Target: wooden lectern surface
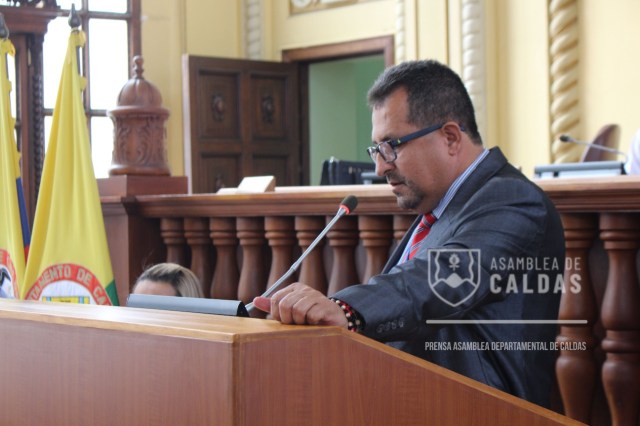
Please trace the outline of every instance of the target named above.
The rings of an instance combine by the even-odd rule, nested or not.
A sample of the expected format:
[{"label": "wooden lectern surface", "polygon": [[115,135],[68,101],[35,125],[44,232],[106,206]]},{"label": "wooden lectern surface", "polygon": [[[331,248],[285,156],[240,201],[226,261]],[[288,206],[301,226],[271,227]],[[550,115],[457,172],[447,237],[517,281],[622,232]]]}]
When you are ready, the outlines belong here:
[{"label": "wooden lectern surface", "polygon": [[0,298],[0,384],[0,425],[340,425],[438,425],[457,424],[494,425],[523,425],[579,424],[567,418],[359,335],[334,327],[288,326],[267,320],[131,308],[5,300]]}]

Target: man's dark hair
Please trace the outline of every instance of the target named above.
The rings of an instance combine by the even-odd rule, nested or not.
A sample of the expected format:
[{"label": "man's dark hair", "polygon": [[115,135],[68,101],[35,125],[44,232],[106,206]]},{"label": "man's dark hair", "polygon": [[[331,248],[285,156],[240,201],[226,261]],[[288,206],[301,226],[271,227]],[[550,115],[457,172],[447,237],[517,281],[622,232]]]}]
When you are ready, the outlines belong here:
[{"label": "man's dark hair", "polygon": [[454,121],[461,125],[475,144],[482,144],[482,139],[478,132],[474,109],[471,99],[460,77],[448,67],[434,60],[404,62],[396,66],[387,68],[377,79],[368,92],[368,103],[371,108],[381,105],[392,92],[401,87],[405,88],[408,95],[409,113],[408,122],[421,127]]}]

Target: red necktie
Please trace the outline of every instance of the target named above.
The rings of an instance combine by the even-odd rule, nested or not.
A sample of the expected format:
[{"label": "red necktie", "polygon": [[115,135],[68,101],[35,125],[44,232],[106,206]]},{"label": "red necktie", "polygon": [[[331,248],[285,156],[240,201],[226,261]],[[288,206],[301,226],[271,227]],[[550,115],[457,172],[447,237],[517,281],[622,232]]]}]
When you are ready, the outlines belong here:
[{"label": "red necktie", "polygon": [[412,259],[418,250],[421,245],[423,241],[429,233],[432,226],[436,221],[438,219],[431,213],[424,214],[411,241],[410,246],[410,250],[407,259]]}]

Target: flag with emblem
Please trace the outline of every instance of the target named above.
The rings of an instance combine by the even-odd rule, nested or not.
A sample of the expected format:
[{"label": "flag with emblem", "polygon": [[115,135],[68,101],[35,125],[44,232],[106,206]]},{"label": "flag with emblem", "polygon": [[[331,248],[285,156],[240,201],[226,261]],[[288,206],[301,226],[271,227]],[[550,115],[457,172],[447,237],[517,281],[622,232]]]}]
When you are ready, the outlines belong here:
[{"label": "flag with emblem", "polygon": [[24,279],[25,261],[29,247],[30,236],[21,180],[19,160],[20,156],[17,149],[14,130],[15,121],[12,116],[10,99],[11,83],[8,78],[7,69],[7,55],[15,55],[14,46],[8,38],[0,39],[0,297],[11,298],[18,298],[20,294],[20,287]]},{"label": "flag with emblem", "polygon": [[97,184],[93,168],[87,124],[81,97],[86,81],[78,72],[77,49],[85,44],[85,34],[75,28],[70,35],[55,106],[49,142],[45,157],[35,216],[31,246],[26,268],[23,298],[35,300],[112,305],[118,305],[118,300],[109,253]]}]

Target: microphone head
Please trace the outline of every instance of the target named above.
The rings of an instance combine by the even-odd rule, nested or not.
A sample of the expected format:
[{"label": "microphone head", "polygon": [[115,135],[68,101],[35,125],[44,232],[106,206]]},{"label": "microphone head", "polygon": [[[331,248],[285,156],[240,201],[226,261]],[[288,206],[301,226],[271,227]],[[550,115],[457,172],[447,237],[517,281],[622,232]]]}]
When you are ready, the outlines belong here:
[{"label": "microphone head", "polygon": [[352,213],[355,209],[358,203],[358,198],[353,195],[349,195],[343,199],[340,205],[340,208],[346,210],[346,214],[348,214]]},{"label": "microphone head", "polygon": [[570,136],[563,134],[564,135],[560,135],[559,140],[563,142],[570,142],[572,138]]}]

